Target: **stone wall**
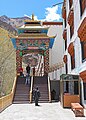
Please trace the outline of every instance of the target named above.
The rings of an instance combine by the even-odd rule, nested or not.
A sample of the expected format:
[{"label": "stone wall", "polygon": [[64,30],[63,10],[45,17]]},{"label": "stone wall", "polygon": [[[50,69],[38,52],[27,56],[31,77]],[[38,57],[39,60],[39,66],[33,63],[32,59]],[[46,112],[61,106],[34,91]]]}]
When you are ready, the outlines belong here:
[{"label": "stone wall", "polygon": [[9,93],[10,93],[10,92],[12,88],[13,82],[16,75],[16,53],[10,38],[8,34],[10,34],[9,32],[1,28],[0,29],[0,96],[5,95]]}]

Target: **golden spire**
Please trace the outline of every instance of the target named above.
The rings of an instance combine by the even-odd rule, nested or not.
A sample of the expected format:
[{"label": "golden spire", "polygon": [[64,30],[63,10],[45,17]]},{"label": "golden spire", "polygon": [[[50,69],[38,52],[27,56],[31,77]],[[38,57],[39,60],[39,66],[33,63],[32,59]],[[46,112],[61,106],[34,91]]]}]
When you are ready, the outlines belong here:
[{"label": "golden spire", "polygon": [[32,20],[34,20],[34,14],[32,14]]}]

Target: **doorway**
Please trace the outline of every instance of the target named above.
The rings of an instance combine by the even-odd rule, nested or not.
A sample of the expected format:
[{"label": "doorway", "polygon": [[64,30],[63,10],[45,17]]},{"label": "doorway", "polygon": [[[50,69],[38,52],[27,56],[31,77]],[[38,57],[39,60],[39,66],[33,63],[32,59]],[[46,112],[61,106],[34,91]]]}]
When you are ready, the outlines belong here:
[{"label": "doorway", "polygon": [[84,89],[84,100],[86,100],[86,82],[83,83]]},{"label": "doorway", "polygon": [[59,101],[60,91],[60,80],[51,80],[51,96],[52,102],[56,102]]}]

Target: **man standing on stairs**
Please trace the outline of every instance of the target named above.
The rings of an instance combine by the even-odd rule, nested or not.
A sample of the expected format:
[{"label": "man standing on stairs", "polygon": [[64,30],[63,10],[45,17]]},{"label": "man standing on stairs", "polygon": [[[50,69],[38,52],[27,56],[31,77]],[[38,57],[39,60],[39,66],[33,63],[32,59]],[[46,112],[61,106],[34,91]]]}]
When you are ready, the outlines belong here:
[{"label": "man standing on stairs", "polygon": [[40,92],[37,86],[33,93],[34,100],[35,102],[35,106],[39,106],[38,103],[40,95]]},{"label": "man standing on stairs", "polygon": [[30,67],[28,63],[28,67],[27,65],[26,70],[28,74],[29,77],[30,73]]},{"label": "man standing on stairs", "polygon": [[30,87],[30,74],[29,76],[27,72],[26,75],[25,85],[29,85]]}]

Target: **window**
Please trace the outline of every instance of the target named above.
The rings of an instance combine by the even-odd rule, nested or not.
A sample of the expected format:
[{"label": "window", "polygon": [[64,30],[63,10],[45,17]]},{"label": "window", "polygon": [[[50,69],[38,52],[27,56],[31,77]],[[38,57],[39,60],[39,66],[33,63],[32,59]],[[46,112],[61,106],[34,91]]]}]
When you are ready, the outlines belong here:
[{"label": "window", "polygon": [[69,0],[69,5],[70,9],[73,3],[73,0]]},{"label": "window", "polygon": [[86,41],[82,41],[84,42],[81,42],[82,52],[82,62],[86,61]]},{"label": "window", "polygon": [[66,91],[69,92],[69,83],[70,82],[66,81]]},{"label": "window", "polygon": [[79,90],[78,81],[74,81],[74,93],[75,95],[79,94]]},{"label": "window", "polygon": [[65,51],[67,47],[67,40],[65,40]]},{"label": "window", "polygon": [[[75,79],[71,79],[70,81],[64,81],[64,91],[65,89],[64,94],[69,93],[73,95],[79,95],[79,84],[77,80],[73,81],[71,81]],[[86,91],[85,90],[85,92],[86,92]]]},{"label": "window", "polygon": [[75,55],[73,53],[71,56],[71,69],[74,69],[75,67]]},{"label": "window", "polygon": [[86,0],[80,0],[80,5],[81,17],[86,7]]},{"label": "window", "polygon": [[68,72],[67,63],[65,64],[66,70],[66,75]]},{"label": "window", "polygon": [[64,23],[65,29],[66,27],[66,20],[65,18]]},{"label": "window", "polygon": [[84,100],[86,100],[86,83],[85,82],[83,83],[84,89]]},{"label": "window", "polygon": [[74,23],[72,23],[72,25],[70,27],[70,37],[71,39],[74,33]]}]

